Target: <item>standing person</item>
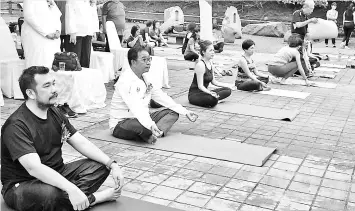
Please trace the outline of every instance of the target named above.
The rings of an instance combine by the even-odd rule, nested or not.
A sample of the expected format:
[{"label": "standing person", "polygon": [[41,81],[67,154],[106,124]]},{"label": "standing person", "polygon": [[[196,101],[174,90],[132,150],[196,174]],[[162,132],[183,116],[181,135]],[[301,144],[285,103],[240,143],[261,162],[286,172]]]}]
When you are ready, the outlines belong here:
[{"label": "standing person", "polygon": [[82,67],[89,68],[91,51],[92,45],[92,37],[94,33],[99,31],[99,23],[97,13],[96,5],[96,1],[90,0],[67,0],[66,8],[65,23],[65,30],[68,37],[69,35],[69,43],[65,48],[67,52],[73,52],[77,54],[79,60]]},{"label": "standing person", "polygon": [[[143,141],[152,144],[156,142],[158,138],[165,136],[172,126],[178,119],[180,114],[185,116],[191,121],[196,121],[197,116],[195,113],[188,110],[176,102],[159,88],[153,86],[144,79],[143,74],[149,71],[152,58],[146,50],[142,48],[131,48],[128,52],[128,59],[129,67],[123,71],[116,84],[114,93],[112,98],[109,125],[111,131],[114,137],[129,140]],[[153,100],[166,108],[150,114],[148,104]]]},{"label": "standing person", "polygon": [[60,51],[60,41],[59,39],[61,27],[60,17],[62,15],[57,6],[53,1],[41,0],[32,1],[30,0],[24,0],[23,8],[24,10],[24,22],[22,26],[21,34],[21,38],[23,46],[25,57],[25,67],[27,68],[31,66],[45,66],[51,69],[54,58],[54,54]]},{"label": "standing person", "polygon": [[[189,89],[188,98],[189,102],[194,105],[204,107],[211,108],[217,105],[219,101],[224,99],[230,96],[232,89],[235,90],[234,85],[218,82],[215,78],[213,73],[215,68],[212,60],[215,54],[214,47],[211,41],[205,40],[200,42],[200,47],[201,59],[195,66],[195,71],[194,75],[193,80]],[[216,86],[221,87],[213,90],[209,90],[208,87],[210,83]]]},{"label": "standing person", "polygon": [[238,90],[247,91],[265,91],[270,90],[270,87],[266,86],[269,81],[269,76],[259,72],[256,67],[256,65],[252,57],[254,53],[255,49],[255,42],[249,39],[242,42],[242,48],[244,52],[241,59],[239,60],[238,67],[237,77],[235,82],[235,86],[236,86]]},{"label": "standing person", "polygon": [[307,33],[308,25],[310,23],[315,23],[318,21],[317,18],[313,18],[309,19],[308,16],[313,13],[314,8],[315,4],[313,0],[306,0],[303,4],[303,5],[302,9],[298,10],[297,10],[293,13],[291,27],[291,33],[294,33],[300,35],[302,39],[304,39]]},{"label": "standing person", "polygon": [[352,32],[354,29],[355,16],[354,13],[354,3],[350,3],[347,9],[343,14],[343,21],[344,37],[342,42],[340,45],[341,48],[349,49],[348,45]]},{"label": "standing person", "polygon": [[65,16],[66,0],[56,0],[55,2],[62,15],[61,15],[60,19],[61,23],[61,27],[60,44],[60,48],[63,53],[65,50],[64,46],[67,46],[69,43],[69,36],[64,36],[66,35],[65,30]]},{"label": "standing person", "polygon": [[118,0],[109,0],[104,3],[104,4],[102,8],[102,19],[104,34],[105,32],[107,42],[106,43],[106,52],[110,52],[109,44],[107,36],[106,27],[106,21],[110,21],[114,22],[120,42],[124,41],[123,40],[123,33],[125,29],[125,8],[123,4]]},{"label": "standing person", "polygon": [[[336,2],[333,2],[331,5],[331,9],[327,11],[326,18],[327,16],[327,20],[330,20],[335,22],[336,23],[337,23],[338,13],[337,9],[336,11],[337,6]],[[332,43],[334,48],[336,47],[335,42],[335,38],[332,38]],[[325,39],[325,44],[327,48],[328,46],[328,39]]]},{"label": "standing person", "polygon": [[[51,211],[62,211],[83,210],[96,204],[115,200],[120,196],[122,187],[124,182],[122,172],[117,163],[82,135],[72,126],[67,118],[61,114],[57,108],[53,106],[56,102],[58,94],[56,89],[54,76],[50,73],[48,68],[41,66],[33,66],[24,70],[19,79],[20,88],[26,101],[6,120],[1,130],[1,181],[3,185],[1,192],[5,202],[10,208],[20,211],[36,211],[40,210]],[[64,164],[62,156],[62,146],[66,142],[87,158]],[[110,173],[111,169],[116,186],[99,192],[98,190]]]}]

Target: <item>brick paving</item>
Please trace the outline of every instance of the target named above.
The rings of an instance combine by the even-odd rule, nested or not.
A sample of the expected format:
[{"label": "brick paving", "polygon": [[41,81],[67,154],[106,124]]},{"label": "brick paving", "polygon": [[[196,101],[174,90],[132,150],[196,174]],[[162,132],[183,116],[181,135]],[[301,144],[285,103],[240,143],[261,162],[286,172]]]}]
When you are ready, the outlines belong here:
[{"label": "brick paving", "polygon": [[[355,144],[355,88],[355,69],[344,69],[333,79],[316,79],[339,84],[333,89],[299,86],[284,86],[272,84],[274,88],[302,91],[312,93],[307,99],[297,99],[242,92],[236,92],[233,97],[236,101],[250,104],[289,109],[300,109],[300,114],[291,122],[286,122],[201,109],[194,109],[199,115],[198,121],[192,123],[182,116],[171,131],[233,141],[264,146],[277,147],[276,151],[263,167],[256,167],[230,162],[119,144],[108,142],[91,140],[105,152],[114,157],[122,167],[126,178],[123,195],[134,198],[184,210],[208,211],[206,210],[223,211],[239,210],[244,211],[266,211],[273,210],[280,211],[295,210],[330,211],[355,210],[355,180],[354,176]],[[71,123],[85,135],[108,128],[109,106],[113,91],[112,82],[106,85],[108,94],[105,108],[92,110],[85,114],[71,120]],[[191,82],[193,73],[179,61],[168,60],[171,89],[165,91],[174,98],[186,93]],[[5,106],[1,108],[1,124],[23,101],[5,99]],[[81,155],[66,144],[63,149],[65,163],[80,159]],[[222,55],[235,55],[239,53],[236,49],[238,45],[226,45],[226,51]],[[114,186],[113,178],[109,177],[102,188]],[[314,45],[321,51],[330,51],[321,44]],[[219,80],[232,82],[234,77],[225,76]]]}]

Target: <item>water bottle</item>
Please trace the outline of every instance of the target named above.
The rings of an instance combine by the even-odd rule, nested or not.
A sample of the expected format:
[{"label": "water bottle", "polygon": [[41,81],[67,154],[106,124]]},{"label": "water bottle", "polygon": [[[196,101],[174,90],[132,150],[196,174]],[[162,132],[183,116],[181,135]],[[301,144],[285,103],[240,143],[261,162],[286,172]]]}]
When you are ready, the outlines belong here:
[{"label": "water bottle", "polygon": [[349,56],[347,60],[346,67],[349,68],[350,68],[352,64],[351,57]]}]

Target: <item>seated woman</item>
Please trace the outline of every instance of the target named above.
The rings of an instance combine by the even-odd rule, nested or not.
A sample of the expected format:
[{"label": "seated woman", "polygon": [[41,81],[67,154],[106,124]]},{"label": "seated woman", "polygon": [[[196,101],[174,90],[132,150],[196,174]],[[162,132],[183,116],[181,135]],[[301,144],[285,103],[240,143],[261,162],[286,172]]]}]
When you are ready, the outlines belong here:
[{"label": "seated woman", "polygon": [[265,91],[270,90],[270,87],[266,86],[269,81],[269,76],[261,73],[256,69],[256,66],[252,58],[251,58],[254,53],[255,45],[254,41],[249,39],[245,40],[242,44],[242,48],[244,51],[244,53],[238,63],[238,68],[237,77],[235,82],[235,86],[236,86],[238,90],[247,91]]},{"label": "seated woman", "polygon": [[[199,59],[199,54],[197,50],[198,46],[199,34],[199,29],[195,28],[193,29],[192,29],[190,38],[188,38],[188,42],[186,46],[186,48],[184,52],[184,59],[187,60],[191,61],[195,61]],[[187,39],[187,38],[188,37],[184,38]]]},{"label": "seated woman", "polygon": [[160,22],[154,20],[152,26],[153,27],[152,30],[149,30],[149,35],[151,39],[152,40],[156,42],[156,46],[168,46],[167,43],[167,42],[164,38],[160,29]]},{"label": "seated woman", "polygon": [[149,46],[154,47],[156,46],[156,42],[150,38],[149,34],[151,33],[149,32],[153,30],[153,22],[149,20],[149,21],[146,22],[146,27],[140,31],[141,36],[142,34],[143,40],[143,41],[147,43]]},{"label": "seated woman", "polygon": [[127,42],[127,47],[130,48],[140,48],[142,47],[147,50],[150,55],[153,56],[154,56],[154,52],[153,47],[152,47],[146,43],[148,42],[143,41],[143,38],[141,34],[140,33],[140,29],[138,25],[136,25],[131,28],[131,33],[130,37],[124,42]]},{"label": "seated woman", "polygon": [[213,22],[212,27],[213,25],[212,33],[213,31],[213,36],[215,39],[214,43],[213,41],[214,47],[214,49],[216,53],[220,53],[223,52],[224,44],[224,39],[222,37],[221,28],[218,26],[217,19],[214,18],[212,22]]},{"label": "seated woman", "polygon": [[[189,90],[188,99],[190,103],[197,106],[206,107],[210,108],[216,106],[219,101],[226,98],[231,95],[231,89],[235,90],[234,85],[218,82],[214,77],[213,71],[215,67],[213,66],[212,61],[215,53],[213,45],[211,41],[206,40],[200,42],[200,46],[201,60],[196,64],[195,68],[195,72],[193,80]],[[216,86],[221,87],[211,91],[206,88],[211,83]]]},{"label": "seated woman", "polygon": [[301,59],[301,55],[299,51],[302,49],[303,44],[303,40],[299,36],[295,35],[291,35],[288,40],[288,45],[280,49],[275,55],[271,61],[267,63],[268,67],[268,70],[273,76],[282,78],[280,84],[286,84],[286,79],[290,77],[297,71],[299,71],[306,82],[307,85],[310,85],[306,75],[304,69],[305,64],[302,64]]}]

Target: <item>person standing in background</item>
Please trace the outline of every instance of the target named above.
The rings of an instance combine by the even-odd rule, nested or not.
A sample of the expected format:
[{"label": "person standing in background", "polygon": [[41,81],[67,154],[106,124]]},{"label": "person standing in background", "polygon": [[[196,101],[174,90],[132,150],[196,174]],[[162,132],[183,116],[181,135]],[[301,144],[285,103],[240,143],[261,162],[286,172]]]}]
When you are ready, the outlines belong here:
[{"label": "person standing in background", "polygon": [[[335,22],[336,23],[337,23],[338,13],[337,9],[336,11],[337,6],[336,2],[333,2],[331,5],[331,9],[327,11],[326,18],[327,16],[327,20],[330,20]],[[332,38],[332,43],[334,48],[336,47],[335,42],[335,38]],[[328,39],[325,39],[325,44],[327,48],[328,46]]]},{"label": "person standing in background", "polygon": [[61,27],[60,44],[60,48],[63,53],[65,50],[64,46],[67,46],[69,43],[69,36],[64,36],[66,35],[65,30],[65,14],[66,0],[56,0],[55,2],[58,8],[62,14],[61,18],[60,19],[61,23]]},{"label": "person standing in background", "polygon": [[64,46],[67,52],[73,52],[77,54],[79,60],[82,67],[89,68],[91,51],[92,39],[93,34],[99,31],[99,23],[96,6],[96,0],[68,0],[66,4],[65,26],[66,36],[69,36],[69,44],[66,46]]},{"label": "person standing in background", "polygon": [[355,16],[354,15],[354,3],[350,3],[350,4],[346,10],[343,14],[343,21],[344,37],[341,44],[340,45],[341,48],[349,49],[348,44],[349,44],[349,40],[354,29]]},{"label": "person standing in background", "polygon": [[107,39],[106,46],[106,52],[110,52],[109,44],[107,36],[106,27],[106,21],[110,21],[114,22],[120,42],[122,43],[123,39],[123,33],[125,29],[125,8],[123,4],[118,0],[109,0],[104,3],[104,4],[102,8],[102,16],[103,30],[106,36],[106,41]]},{"label": "person standing in background", "polygon": [[60,43],[59,39],[61,27],[60,19],[61,13],[58,8],[54,1],[50,0],[35,0],[37,1],[24,0],[23,6],[24,12],[24,22],[22,26],[21,34],[21,38],[23,46],[25,57],[25,68],[33,66],[45,66],[51,69],[54,58],[54,54],[60,51]]}]

